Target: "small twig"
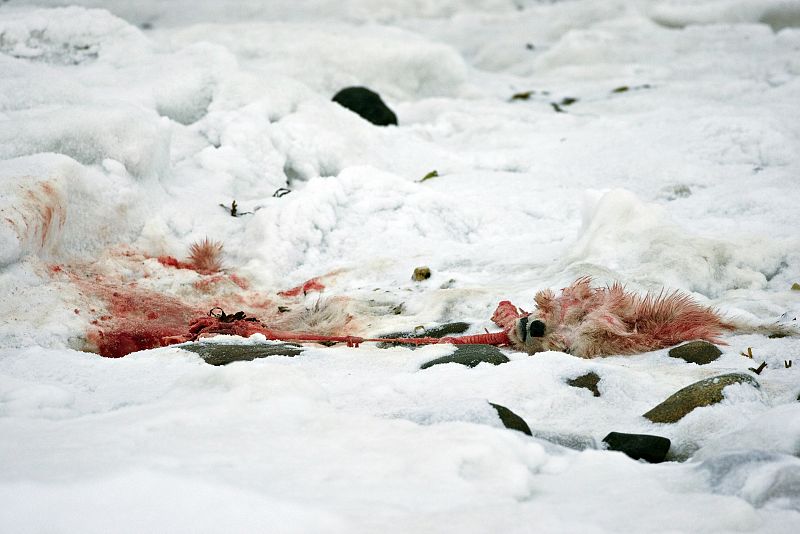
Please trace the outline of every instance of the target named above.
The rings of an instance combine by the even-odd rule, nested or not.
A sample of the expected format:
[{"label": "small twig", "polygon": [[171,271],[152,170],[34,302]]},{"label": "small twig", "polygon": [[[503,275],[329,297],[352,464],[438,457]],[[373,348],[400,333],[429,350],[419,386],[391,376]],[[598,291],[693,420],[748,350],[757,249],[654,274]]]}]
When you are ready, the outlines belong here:
[{"label": "small twig", "polygon": [[272,196],[276,198],[280,198],[290,193],[291,191],[290,189],[281,187],[282,188],[279,188],[274,192]]},{"label": "small twig", "polygon": [[753,357],[752,348],[750,347],[747,348],[747,353],[743,352],[739,353],[743,356],[753,359]]},{"label": "small twig", "polygon": [[236,217],[248,214],[253,214],[253,212],[238,212],[238,206],[237,201],[233,200],[230,207],[220,204],[218,205],[229,211],[232,217]]},{"label": "small twig", "polygon": [[565,112],[557,103],[553,102],[550,103],[550,104],[557,113],[563,113]]},{"label": "small twig", "polygon": [[437,170],[431,170],[433,171],[427,173],[423,178],[419,180],[419,184],[425,181],[439,176],[439,175]]},{"label": "small twig", "polygon": [[512,95],[511,99],[512,101],[517,100],[527,100],[537,91],[523,91],[525,92],[520,92],[513,95]]},{"label": "small twig", "polygon": [[767,363],[765,361],[763,362],[757,367],[759,368],[750,368],[748,369],[759,375],[763,370],[763,369],[767,367]]}]

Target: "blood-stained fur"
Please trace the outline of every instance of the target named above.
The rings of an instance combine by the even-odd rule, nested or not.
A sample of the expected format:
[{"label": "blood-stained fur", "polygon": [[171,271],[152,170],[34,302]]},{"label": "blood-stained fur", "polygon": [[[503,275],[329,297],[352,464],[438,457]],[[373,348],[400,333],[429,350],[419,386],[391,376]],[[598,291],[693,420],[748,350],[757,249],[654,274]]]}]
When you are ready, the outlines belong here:
[{"label": "blood-stained fur", "polygon": [[720,336],[726,332],[737,329],[738,325],[721,317],[714,309],[696,303],[687,295],[677,292],[639,295],[626,290],[618,282],[606,287],[595,288],[591,286],[591,278],[580,278],[557,294],[550,290],[539,291],[535,297],[536,309],[530,314],[520,312],[514,316],[513,305],[506,301],[499,306],[494,318],[499,325],[509,329],[509,336],[513,346],[530,354],[549,350],[566,352],[584,358],[591,358],[604,355],[641,353],[671,346],[689,340],[704,340],[714,343],[723,343]]}]

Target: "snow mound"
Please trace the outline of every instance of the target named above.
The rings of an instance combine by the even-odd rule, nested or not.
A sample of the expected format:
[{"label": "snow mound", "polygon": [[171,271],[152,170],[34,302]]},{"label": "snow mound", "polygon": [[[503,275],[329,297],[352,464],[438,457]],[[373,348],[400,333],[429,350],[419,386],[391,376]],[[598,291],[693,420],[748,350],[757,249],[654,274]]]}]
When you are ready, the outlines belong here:
[{"label": "snow mound", "polygon": [[430,191],[394,175],[368,167],[349,167],[336,177],[312,179],[303,189],[284,196],[276,206],[258,211],[248,226],[244,239],[252,244],[247,252],[252,260],[247,269],[263,279],[282,273],[292,273],[300,279],[318,275],[321,263],[331,269],[346,255],[372,262],[379,259],[381,255],[407,257],[423,256],[445,243],[463,243],[469,241],[475,223],[472,217],[444,195]]},{"label": "snow mound", "polygon": [[768,24],[776,31],[788,27],[800,27],[800,2],[793,0],[717,0],[698,2],[691,0],[669,0],[657,3],[650,8],[650,15],[654,21],[668,27],[682,27],[695,24],[742,23],[761,23]]},{"label": "snow mound", "polygon": [[[671,221],[663,207],[643,202],[627,190],[614,190],[607,193],[587,196],[582,225],[577,241],[567,253],[559,267],[613,278],[617,276],[636,281],[646,286],[681,288],[715,298],[728,290],[746,288],[764,288],[769,278],[780,269],[791,243],[772,242],[761,239],[740,237],[730,241],[693,236]],[[657,279],[651,273],[658,273]]]},{"label": "snow mound", "polygon": [[84,260],[94,257],[101,248],[133,238],[141,227],[141,206],[136,207],[142,191],[137,189],[134,181],[119,162],[110,159],[104,160],[102,169],[88,168],[65,156],[53,154],[38,154],[31,156],[5,160],[0,165],[0,266],[8,265],[29,254],[47,257],[78,257]]},{"label": "snow mound", "polygon": [[[369,25],[356,27],[337,24],[290,23],[241,23],[228,25],[214,24],[202,24],[178,31],[171,40],[174,46],[183,46],[197,42],[210,42],[223,46],[249,62],[257,63],[270,72],[277,72],[302,81],[317,91],[332,96],[343,87],[357,85],[367,86],[383,95],[396,98],[416,98],[457,94],[466,77],[466,67],[460,55],[449,46],[427,40],[415,34],[398,29]],[[314,36],[306,40],[302,36]],[[295,61],[302,56],[303,62]]]},{"label": "snow mound", "polygon": [[169,162],[170,134],[165,122],[153,112],[130,106],[118,106],[111,109],[101,105],[76,105],[68,108],[46,109],[14,114],[14,122],[0,125],[0,157],[6,159],[47,152],[67,155],[86,165],[99,165],[104,159],[112,159],[122,163],[130,174],[143,178],[156,176],[166,171]]}]

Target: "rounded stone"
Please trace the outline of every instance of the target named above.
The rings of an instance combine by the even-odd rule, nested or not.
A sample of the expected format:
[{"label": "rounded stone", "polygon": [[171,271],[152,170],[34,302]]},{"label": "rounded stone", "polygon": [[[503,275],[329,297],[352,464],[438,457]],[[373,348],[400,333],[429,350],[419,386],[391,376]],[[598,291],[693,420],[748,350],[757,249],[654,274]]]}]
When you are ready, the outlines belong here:
[{"label": "rounded stone", "polygon": [[679,420],[696,408],[716,404],[723,400],[723,389],[730,385],[739,383],[746,384],[756,388],[760,388],[759,383],[751,376],[740,373],[731,373],[702,380],[689,385],[670,396],[664,401],[643,415],[646,418],[655,423],[673,423]]},{"label": "rounded stone", "polygon": [[384,103],[379,94],[364,87],[348,87],[341,90],[333,97],[333,101],[352,111],[373,124],[381,126],[396,125],[398,124],[397,118],[394,112]]},{"label": "rounded stone", "polygon": [[248,361],[271,356],[285,356],[292,357],[301,353],[305,349],[296,345],[282,343],[278,344],[271,343],[267,344],[250,345],[207,343],[191,343],[184,345],[179,348],[193,352],[201,356],[206,363],[217,366],[225,365],[237,361]]},{"label": "rounded stone", "polygon": [[722,352],[717,346],[705,341],[692,341],[673,348],[669,350],[668,354],[670,357],[683,359],[684,361],[701,365],[707,364],[718,359]]},{"label": "rounded stone", "polygon": [[635,460],[644,460],[650,463],[660,463],[665,459],[670,447],[671,443],[669,439],[658,436],[642,434],[631,434],[616,432],[610,432],[602,441],[608,445],[608,450],[623,452],[628,456]]},{"label": "rounded stone", "polygon": [[510,361],[498,348],[490,345],[465,345],[458,346],[454,353],[447,356],[441,357],[423,364],[419,369],[426,369],[435,365],[450,363],[457,363],[472,368],[481,363],[487,363],[495,365],[506,363]]},{"label": "rounded stone", "polygon": [[412,277],[412,281],[421,281],[429,279],[431,276],[431,272],[430,268],[426,267],[419,267],[414,270]]}]

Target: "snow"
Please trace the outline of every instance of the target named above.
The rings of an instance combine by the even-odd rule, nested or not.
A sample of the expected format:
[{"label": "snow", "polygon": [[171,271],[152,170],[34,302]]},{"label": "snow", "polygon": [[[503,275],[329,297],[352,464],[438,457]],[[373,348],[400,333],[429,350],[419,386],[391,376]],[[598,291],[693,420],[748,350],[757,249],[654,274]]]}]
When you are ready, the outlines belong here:
[{"label": "snow", "polygon": [[[12,532],[268,531],[273,532],[797,532],[800,528],[800,338],[731,333],[719,359],[703,367],[667,357],[667,351],[589,360],[552,352],[530,356],[505,349],[509,364],[419,366],[454,350],[449,345],[388,349],[309,346],[303,354],[213,367],[178,346],[148,350],[112,360],[83,351],[93,321],[109,310],[87,287],[138,287],[209,309],[219,299],[265,311],[278,292],[320,276],[327,289],[291,301],[296,308],[344,305],[359,333],[373,335],[466,320],[472,333],[494,328],[489,318],[500,299],[530,308],[534,293],[591,274],[599,285],[617,280],[638,291],[676,289],[749,324],[797,323],[800,275],[800,119],[800,3],[795,0],[522,1],[518,0],[240,2],[8,0],[0,5],[0,292],[0,528]],[[640,416],[686,384],[755,366],[769,364],[757,378],[762,387],[728,386],[723,403],[695,410],[675,424],[654,424]],[[231,277],[199,290],[203,275],[158,264],[161,254],[184,259],[190,244],[206,237],[223,242],[225,271],[246,280],[246,291]],[[670,462],[652,466],[603,449],[601,439],[611,431],[661,435],[672,441]],[[399,127],[377,128],[329,100],[348,84],[375,89],[398,115]],[[505,429],[488,402],[505,405],[526,420],[535,437]],[[591,370],[601,376],[599,397],[564,383]],[[425,265],[433,274],[426,282],[411,282],[413,268]],[[266,342],[256,337],[217,339],[246,344]],[[244,215],[230,217],[233,200]]]}]

